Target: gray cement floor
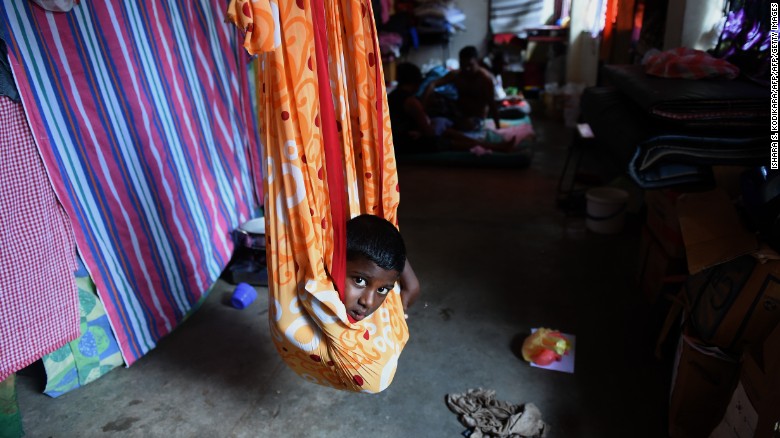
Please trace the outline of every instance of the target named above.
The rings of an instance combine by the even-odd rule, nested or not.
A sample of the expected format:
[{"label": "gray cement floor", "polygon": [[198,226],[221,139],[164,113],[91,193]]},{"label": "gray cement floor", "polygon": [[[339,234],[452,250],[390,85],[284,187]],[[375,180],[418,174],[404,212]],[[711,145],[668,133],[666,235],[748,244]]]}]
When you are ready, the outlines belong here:
[{"label": "gray cement floor", "polygon": [[[341,392],[304,382],[284,366],[274,351],[267,326],[267,300],[264,295],[243,312],[221,304],[231,287],[221,283],[198,312],[131,368],[116,369],[99,380],[54,400],[42,394],[42,376],[28,370],[18,377],[18,395],[27,437],[332,437],[355,436],[390,437],[458,437],[465,429],[444,404],[444,395],[479,387],[497,390],[497,398],[514,403],[534,402],[541,410],[552,437],[665,437],[665,406],[667,394],[665,370],[652,356],[657,314],[642,300],[635,285],[639,234],[636,223],[618,236],[596,235],[586,231],[583,218],[567,217],[555,207],[555,187],[571,134],[558,123],[534,119],[539,138],[531,167],[523,170],[478,169],[408,166],[400,168],[401,194],[400,224],[424,294],[409,315],[411,339],[402,356],[394,383],[383,394],[372,396]],[[541,325],[577,335],[576,373],[567,374],[530,367],[514,354],[511,345]]]}]

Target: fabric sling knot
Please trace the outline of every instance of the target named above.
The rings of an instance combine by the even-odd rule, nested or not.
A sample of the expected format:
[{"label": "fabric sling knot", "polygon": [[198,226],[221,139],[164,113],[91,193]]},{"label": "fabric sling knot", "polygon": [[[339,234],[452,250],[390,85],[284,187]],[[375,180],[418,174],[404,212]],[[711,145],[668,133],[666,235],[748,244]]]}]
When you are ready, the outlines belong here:
[{"label": "fabric sling knot", "polygon": [[297,374],[314,383],[352,391],[379,392],[389,386],[395,374],[398,358],[409,337],[398,285],[376,312],[357,323],[348,316],[343,301],[346,260],[346,220],[362,213],[377,214],[397,225],[398,181],[390,131],[382,69],[370,3],[364,0],[262,0],[258,1],[232,0],[226,18],[245,32],[244,46],[250,54],[258,54],[258,122],[264,146],[264,177],[270,305],[269,320],[273,340],[281,357]]}]

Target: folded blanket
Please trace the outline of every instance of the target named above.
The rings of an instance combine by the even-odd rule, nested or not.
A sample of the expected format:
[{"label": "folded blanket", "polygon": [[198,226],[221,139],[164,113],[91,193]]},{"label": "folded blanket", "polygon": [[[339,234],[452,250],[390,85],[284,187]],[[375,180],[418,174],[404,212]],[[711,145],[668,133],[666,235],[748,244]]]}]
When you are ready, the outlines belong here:
[{"label": "folded blanket", "polygon": [[629,166],[629,173],[639,186],[646,189],[660,188],[683,184],[714,185],[711,165],[730,165],[743,166],[760,165],[768,162],[768,139],[762,138],[730,139],[676,136],[658,136],[645,141],[638,146]]}]

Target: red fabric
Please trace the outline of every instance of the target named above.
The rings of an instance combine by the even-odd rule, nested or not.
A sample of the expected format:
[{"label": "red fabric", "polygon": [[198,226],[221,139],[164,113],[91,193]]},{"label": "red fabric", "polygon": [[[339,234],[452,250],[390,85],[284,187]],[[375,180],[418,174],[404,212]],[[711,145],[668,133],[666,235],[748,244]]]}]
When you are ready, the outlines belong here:
[{"label": "red fabric", "polygon": [[511,33],[498,33],[500,34],[495,34],[493,37],[493,42],[498,45],[502,45],[510,43],[515,36],[517,34]]},{"label": "red fabric", "polygon": [[[372,35],[374,51],[376,62],[374,63],[375,83],[376,114],[377,116],[377,157],[380,162],[379,171],[379,182],[384,181],[384,145],[383,124],[384,126],[382,103],[383,103],[382,84],[382,76],[379,74],[380,70],[381,57],[378,55],[380,52],[377,42],[378,41],[375,33],[376,25],[374,21],[372,31]],[[379,210],[377,213],[380,217],[384,217],[384,202],[379,201]],[[374,20],[374,15],[370,14],[373,22]]]},{"label": "red fabric", "polygon": [[703,51],[682,47],[666,51],[649,54],[643,61],[643,65],[647,74],[667,78],[702,79],[735,79],[739,74],[739,68],[725,60],[716,58]]},{"label": "red fabric", "polygon": [[315,50],[319,88],[320,116],[322,127],[327,174],[328,190],[330,198],[331,218],[334,236],[333,237],[334,247],[330,275],[339,293],[340,299],[344,301],[346,269],[346,207],[343,156],[337,131],[335,114],[328,70],[328,49],[326,27],[322,0],[315,0],[311,2],[315,38]]},{"label": "red fabric", "polygon": [[79,336],[80,322],[77,287],[75,283],[75,242],[70,223],[55,196],[26,120],[22,105],[0,95],[0,381]]}]

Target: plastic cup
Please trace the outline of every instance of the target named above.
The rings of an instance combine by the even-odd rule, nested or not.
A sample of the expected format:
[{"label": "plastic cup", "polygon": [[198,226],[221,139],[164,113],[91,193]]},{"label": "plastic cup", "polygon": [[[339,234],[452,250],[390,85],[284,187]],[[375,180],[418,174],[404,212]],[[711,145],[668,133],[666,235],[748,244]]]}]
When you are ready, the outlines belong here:
[{"label": "plastic cup", "polygon": [[236,287],[232,295],[231,300],[231,304],[234,308],[239,309],[243,309],[249,306],[257,297],[257,293],[255,289],[250,285],[246,283],[239,283]]}]

